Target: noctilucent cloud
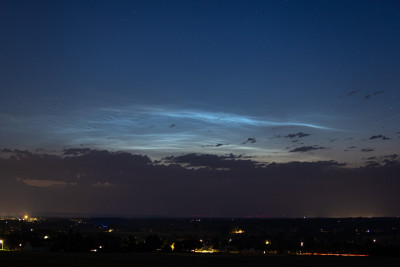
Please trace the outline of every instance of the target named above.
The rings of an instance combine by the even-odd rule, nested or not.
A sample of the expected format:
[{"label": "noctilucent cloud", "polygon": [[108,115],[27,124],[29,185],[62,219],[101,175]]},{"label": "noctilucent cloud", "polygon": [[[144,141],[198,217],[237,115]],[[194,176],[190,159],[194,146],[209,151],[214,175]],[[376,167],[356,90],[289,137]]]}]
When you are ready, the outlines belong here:
[{"label": "noctilucent cloud", "polygon": [[[105,150],[111,153],[127,153],[147,157],[154,166],[177,164],[184,168],[196,169],[216,167],[220,171],[232,171],[233,165],[251,161],[256,169],[279,164],[330,162],[339,169],[383,168],[397,163],[400,146],[400,6],[398,1],[119,1],[0,1],[0,145],[3,161],[18,156],[80,157],[87,152]],[[208,213],[200,208],[183,207],[176,210],[149,205],[149,209],[137,210],[110,209],[102,210],[94,204],[78,211],[76,206],[49,206],[28,189],[35,188],[65,190],[70,187],[78,187],[81,180],[65,180],[52,176],[31,175],[27,172],[9,171],[10,191],[29,190],[28,198],[13,208],[48,211],[93,212],[114,214],[203,214],[207,216],[243,216],[247,214],[244,207],[237,211],[220,207]],[[273,216],[301,216],[308,211],[305,207],[287,208],[280,199],[275,206]],[[112,186],[122,181],[111,177],[91,181],[99,188],[113,190],[112,196],[124,195]],[[363,206],[343,210],[343,214],[377,215],[383,204],[374,204],[374,212]],[[340,215],[341,203],[337,208],[332,200],[329,205],[334,212],[321,215]],[[247,213],[268,213],[268,208],[260,204],[260,208]],[[368,189],[348,191],[364,197]],[[231,188],[239,194],[248,195],[252,189],[241,193],[237,184]],[[64,154],[69,149],[84,149],[77,154]],[[209,160],[223,160],[223,165],[212,165]],[[83,173],[76,170],[70,177],[84,177]],[[386,215],[397,215],[395,210],[387,210]],[[286,190],[276,184],[276,192]],[[223,190],[214,189],[216,194],[224,194]]]}]

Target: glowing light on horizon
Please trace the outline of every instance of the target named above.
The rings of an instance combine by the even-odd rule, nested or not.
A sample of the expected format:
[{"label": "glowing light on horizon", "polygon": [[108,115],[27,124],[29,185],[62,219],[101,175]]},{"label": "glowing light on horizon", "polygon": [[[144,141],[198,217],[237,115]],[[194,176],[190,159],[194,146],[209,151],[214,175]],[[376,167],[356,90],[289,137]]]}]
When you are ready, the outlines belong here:
[{"label": "glowing light on horizon", "polygon": [[220,252],[218,250],[214,249],[194,249],[196,250],[192,250],[192,252],[199,253],[206,253],[208,254]]},{"label": "glowing light on horizon", "polygon": [[237,229],[235,230],[231,233],[237,234],[241,234],[245,233],[245,231],[241,229]]},{"label": "glowing light on horizon", "polygon": [[319,256],[346,256],[363,257],[367,257],[370,255],[366,254],[349,254],[343,253],[345,254],[335,253],[315,253],[309,252],[307,253],[297,253],[297,255],[302,255]]}]

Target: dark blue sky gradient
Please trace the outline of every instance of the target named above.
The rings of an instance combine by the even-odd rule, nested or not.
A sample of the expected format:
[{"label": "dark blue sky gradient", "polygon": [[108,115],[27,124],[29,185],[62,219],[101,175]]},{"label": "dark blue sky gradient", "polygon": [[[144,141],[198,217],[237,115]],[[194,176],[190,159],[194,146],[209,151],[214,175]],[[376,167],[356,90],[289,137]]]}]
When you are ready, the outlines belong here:
[{"label": "dark blue sky gradient", "polygon": [[[164,164],[172,164],[164,157],[179,157],[185,155],[211,155],[222,158],[233,155],[262,164],[302,162],[338,162],[347,168],[386,167],[388,159],[397,160],[400,144],[400,5],[397,1],[36,1],[2,0],[0,4],[0,145],[6,157],[20,154],[13,149],[61,156],[64,149],[83,148],[94,150],[120,151],[145,155]],[[39,180],[44,178],[31,178],[28,173],[17,181]],[[179,162],[183,167],[190,163]]]}]

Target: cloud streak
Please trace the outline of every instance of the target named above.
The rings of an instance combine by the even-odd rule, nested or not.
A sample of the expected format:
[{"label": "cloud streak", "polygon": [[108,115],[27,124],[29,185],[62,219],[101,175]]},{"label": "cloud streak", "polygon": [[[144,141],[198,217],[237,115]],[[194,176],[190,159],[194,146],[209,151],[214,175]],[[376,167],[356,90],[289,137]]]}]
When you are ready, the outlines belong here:
[{"label": "cloud streak", "polygon": [[288,138],[296,138],[294,137],[300,138],[305,137],[310,135],[310,134],[299,132],[295,134],[289,134],[283,137]]},{"label": "cloud streak", "polygon": [[18,177],[16,179],[17,182],[21,182],[27,185],[32,187],[45,188],[58,188],[66,186],[74,186],[78,183],[67,182],[63,181],[51,180],[31,179],[22,179]]},{"label": "cloud streak", "polygon": [[312,128],[324,130],[335,130],[332,128],[316,124],[301,122],[281,122],[265,120],[260,119],[251,117],[233,114],[218,112],[208,112],[200,111],[180,110],[175,111],[163,110],[153,110],[152,114],[162,117],[166,117],[180,119],[186,119],[200,121],[211,124],[230,125],[243,125],[263,127],[286,127],[295,126]]},{"label": "cloud streak", "polygon": [[369,140],[379,139],[386,140],[390,140],[392,139],[383,135],[374,135],[370,137]]},{"label": "cloud streak", "polygon": [[306,152],[315,150],[319,150],[326,149],[326,147],[314,146],[301,146],[303,147],[299,147],[289,151],[290,152]]}]

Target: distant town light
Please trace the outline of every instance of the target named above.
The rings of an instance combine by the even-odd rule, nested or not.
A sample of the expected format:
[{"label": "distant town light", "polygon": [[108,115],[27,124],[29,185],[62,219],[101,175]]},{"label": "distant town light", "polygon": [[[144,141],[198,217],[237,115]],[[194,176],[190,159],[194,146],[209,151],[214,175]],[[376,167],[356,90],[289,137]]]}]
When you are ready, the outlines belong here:
[{"label": "distant town light", "polygon": [[195,249],[194,252],[197,253],[208,253],[210,254],[219,252],[219,250],[215,249]]},{"label": "distant town light", "polygon": [[350,254],[334,253],[320,253],[312,252],[314,253],[308,252],[306,253],[297,253],[297,255],[305,255],[322,256],[356,256],[360,257],[361,256],[366,257],[370,255],[366,254]]},{"label": "distant town light", "polygon": [[2,251],[3,249],[3,240],[0,240],[1,248]]}]

